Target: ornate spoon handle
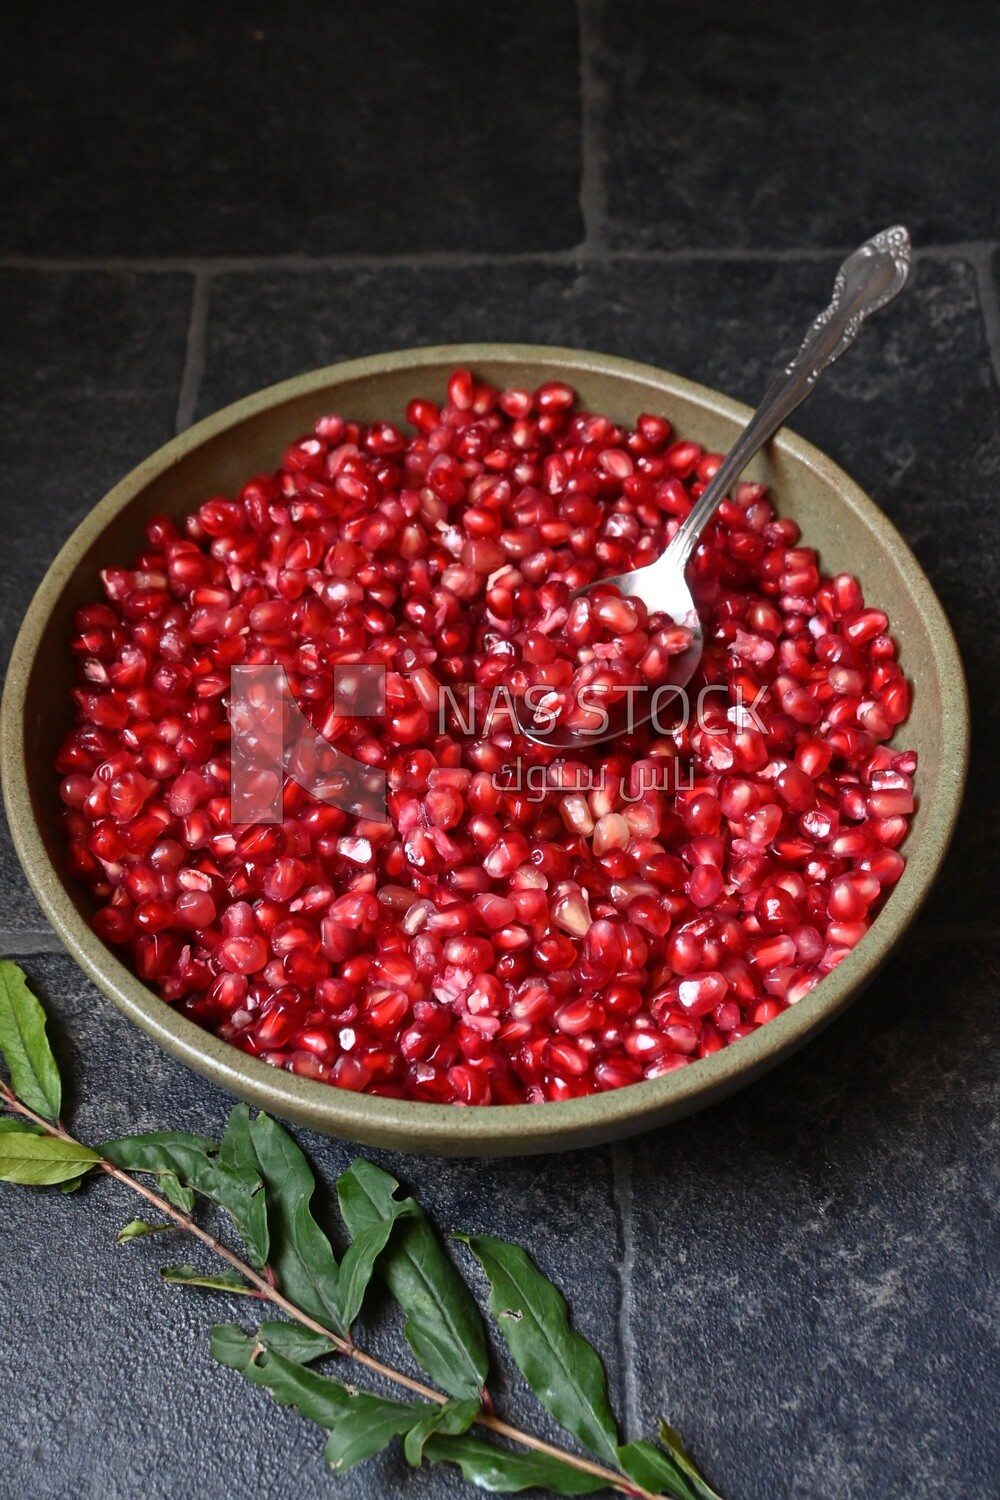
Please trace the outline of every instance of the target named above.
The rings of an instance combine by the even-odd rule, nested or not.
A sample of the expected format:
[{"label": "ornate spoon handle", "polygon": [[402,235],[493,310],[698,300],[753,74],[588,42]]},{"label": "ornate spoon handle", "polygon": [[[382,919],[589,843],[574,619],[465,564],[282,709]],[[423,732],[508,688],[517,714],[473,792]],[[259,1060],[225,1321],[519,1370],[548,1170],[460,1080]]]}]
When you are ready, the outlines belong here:
[{"label": "ornate spoon handle", "polygon": [[797,354],[771,385],[751,420],[735,443],[694,509],[688,514],[667,550],[674,566],[679,556],[686,562],[703,530],[730,487],[756,453],[786,421],[793,411],[810,395],[823,372],[852,345],[867,317],[890,302],[903,289],[910,270],[911,252],[908,231],[896,225],[872,237],[851,254],[838,271],[830,305],[813,321]]}]

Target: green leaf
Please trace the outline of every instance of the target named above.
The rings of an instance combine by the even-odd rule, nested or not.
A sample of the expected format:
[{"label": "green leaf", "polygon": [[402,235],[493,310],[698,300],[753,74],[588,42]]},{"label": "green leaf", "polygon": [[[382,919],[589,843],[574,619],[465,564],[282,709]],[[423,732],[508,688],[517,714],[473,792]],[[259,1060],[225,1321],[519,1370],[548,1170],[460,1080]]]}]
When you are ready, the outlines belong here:
[{"label": "green leaf", "polygon": [[0,1133],[14,1133],[39,1135],[43,1133],[41,1127],[26,1120],[4,1116],[0,1118]]},{"label": "green leaf", "polygon": [[263,1322],[258,1329],[257,1340],[269,1349],[295,1362],[305,1365],[319,1358],[334,1354],[336,1350],[330,1339],[296,1323],[280,1320]]},{"label": "green leaf", "polygon": [[192,1189],[182,1184],[174,1172],[167,1171],[157,1174],[157,1185],[161,1193],[172,1205],[188,1215],[192,1213],[195,1207],[195,1194]]},{"label": "green leaf", "polygon": [[244,1295],[257,1296],[255,1289],[249,1286],[243,1278],[234,1272],[224,1271],[216,1273],[204,1273],[191,1264],[166,1265],[160,1268],[160,1274],[164,1281],[173,1284],[206,1288],[212,1290],[236,1293]]},{"label": "green leaf", "polygon": [[535,1488],[557,1495],[573,1496],[608,1490],[608,1482],[544,1454],[509,1450],[474,1433],[455,1437],[432,1435],[425,1444],[424,1458],[432,1463],[446,1461],[458,1465],[465,1479],[485,1490],[496,1493],[508,1493]]},{"label": "green leaf", "polygon": [[229,1213],[246,1246],[249,1260],[258,1271],[267,1264],[268,1238],[266,1203],[261,1179],[255,1170],[227,1165],[213,1155],[217,1148],[214,1143],[203,1137],[183,1132],[159,1132],[122,1138],[108,1143],[101,1149],[115,1164],[126,1170],[153,1174],[164,1180],[164,1194],[172,1201],[166,1185],[173,1189],[173,1179],[206,1196]]},{"label": "green leaf", "polygon": [[442,1405],[433,1407],[409,1429],[404,1440],[404,1452],[407,1462],[413,1467],[419,1467],[423,1459],[425,1444],[433,1434],[460,1435],[468,1431],[481,1409],[481,1402],[475,1397],[464,1399],[453,1398]]},{"label": "green leaf", "polygon": [[678,1500],[695,1500],[696,1493],[670,1455],[646,1440],[638,1440],[618,1447],[617,1452],[619,1465],[626,1475],[642,1487],[655,1493],[668,1495]]},{"label": "green leaf", "polygon": [[335,1472],[342,1473],[384,1449],[395,1436],[405,1433],[426,1413],[427,1407],[435,1404],[421,1402],[403,1403],[376,1396],[363,1390],[343,1388],[348,1391],[350,1406],[332,1429],[325,1450],[326,1461]]},{"label": "green leaf", "polygon": [[378,1260],[378,1273],[405,1313],[404,1334],[415,1355],[432,1379],[451,1395],[464,1398],[479,1397],[488,1377],[488,1356],[484,1324],[473,1296],[439,1243],[421,1208],[411,1198],[398,1201],[393,1197],[400,1186],[392,1176],[360,1158],[338,1179],[338,1198],[344,1219],[354,1239],[376,1224],[397,1215],[401,1206],[409,1211],[396,1219],[388,1245]]},{"label": "green leaf", "polygon": [[245,1136],[241,1122],[232,1135],[227,1127],[228,1150],[235,1149],[235,1141],[240,1140],[241,1159],[248,1159],[251,1148],[257,1170],[266,1187],[271,1248],[270,1261],[282,1292],[303,1311],[339,1332],[344,1332],[339,1310],[339,1270],[331,1244],[309,1208],[315,1188],[315,1179],[305,1156],[290,1134],[263,1112],[250,1121],[248,1111]]},{"label": "green leaf", "polygon": [[[244,1374],[252,1363],[253,1357],[265,1347],[256,1336],[247,1334],[242,1328],[235,1324],[213,1325],[210,1334],[210,1354],[218,1363]],[[256,1384],[264,1384],[260,1380]]]},{"label": "green leaf", "polygon": [[164,1223],[154,1223],[135,1218],[119,1230],[116,1236],[116,1243],[124,1244],[136,1238],[177,1228],[178,1226],[168,1222]]},{"label": "green leaf", "polygon": [[25,1105],[52,1122],[58,1119],[61,1107],[61,1083],[59,1073],[46,1034],[46,1018],[41,1004],[28,987],[24,972],[11,960],[1,960],[0,965],[0,1049],[6,1060],[14,1092]]},{"label": "green leaf", "polygon": [[669,1452],[676,1465],[690,1480],[695,1495],[701,1500],[722,1500],[716,1491],[712,1489],[704,1478],[676,1430],[661,1417],[659,1425],[659,1433],[660,1441]]},{"label": "green leaf", "polygon": [[122,1137],[107,1143],[102,1149],[107,1157],[124,1170],[137,1171],[161,1176],[170,1173],[195,1186],[194,1178],[204,1173],[204,1159],[219,1148],[209,1138],[187,1132],[164,1131]]},{"label": "green leaf", "polygon": [[[219,1159],[222,1170],[233,1173],[238,1181],[253,1180],[264,1186],[264,1181],[250,1137],[249,1107],[239,1103],[230,1113],[220,1148]],[[265,1190],[252,1193],[249,1202],[237,1204],[242,1214],[247,1214],[247,1233],[256,1258],[253,1262],[259,1271],[267,1264],[270,1248],[269,1223]]]},{"label": "green leaf", "polygon": [[258,1336],[249,1335],[235,1325],[218,1325],[211,1330],[210,1353],[218,1362],[241,1373],[254,1384],[270,1391],[281,1404],[296,1408],[308,1419],[325,1428],[331,1428],[347,1410],[349,1392],[340,1382],[319,1374],[267,1347]]},{"label": "green leaf", "polygon": [[619,1437],[608,1399],[605,1373],[597,1352],[570,1324],[567,1303],[559,1290],[540,1271],[522,1248],[486,1235],[459,1235],[480,1261],[492,1287],[489,1304],[516,1363],[536,1395],[552,1416],[590,1451],[614,1464]]},{"label": "green leaf", "polygon": [[339,1301],[340,1316],[344,1328],[350,1328],[360,1312],[365,1294],[372,1277],[376,1261],[386,1246],[397,1220],[413,1214],[413,1200],[392,1201],[392,1212],[385,1218],[364,1229],[353,1239],[342,1259],[340,1268]]},{"label": "green leaf", "polygon": [[97,1152],[86,1146],[29,1130],[4,1132],[0,1137],[0,1180],[32,1186],[54,1185],[81,1177],[102,1159]]},{"label": "green leaf", "polygon": [[220,1159],[226,1166],[256,1170],[256,1154],[253,1148],[250,1132],[250,1115],[249,1106],[245,1104],[238,1104],[230,1111],[219,1150]]},{"label": "green leaf", "polygon": [[209,1195],[229,1213],[245,1245],[249,1262],[258,1271],[264,1270],[268,1262],[269,1250],[269,1231],[266,1198],[263,1182],[257,1174],[243,1169],[235,1169],[216,1164],[217,1173],[215,1191]]},{"label": "green leaf", "polygon": [[211,1351],[214,1359],[240,1372],[254,1384],[270,1391],[281,1404],[298,1409],[306,1418],[331,1431],[326,1453],[328,1463],[341,1472],[384,1448],[395,1435],[406,1431],[425,1414],[429,1402],[400,1403],[376,1396],[306,1368],[233,1325],[220,1325],[212,1330]]}]

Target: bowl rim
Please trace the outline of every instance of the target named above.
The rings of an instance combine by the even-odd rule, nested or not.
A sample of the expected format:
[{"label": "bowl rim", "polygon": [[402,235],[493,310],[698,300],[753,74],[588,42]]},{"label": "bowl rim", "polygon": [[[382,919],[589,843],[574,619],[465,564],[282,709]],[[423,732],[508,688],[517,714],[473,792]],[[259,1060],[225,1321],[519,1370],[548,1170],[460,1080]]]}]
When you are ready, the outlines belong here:
[{"label": "bowl rim", "polygon": [[570,381],[574,370],[628,378],[656,386],[665,399],[686,398],[713,415],[745,423],[752,410],[728,396],[647,363],[560,346],[492,343],[468,343],[391,351],[322,367],[260,390],[215,412],[170,440],[128,473],[80,522],[45,573],[24,616],[11,656],[0,715],[0,773],[15,848],[42,911],[72,956],[119,1010],[166,1050],[228,1091],[301,1124],[358,1142],[430,1154],[523,1154],[572,1148],[633,1133],[722,1097],[775,1065],[833,1019],[884,963],[923,903],[948,847],[964,791],[969,739],[968,699],[961,659],[946,615],[920,565],[894,525],[850,477],[818,448],[784,428],[772,445],[834,487],[842,503],[859,515],[897,564],[934,641],[942,692],[942,774],[918,847],[910,853],[903,876],[865,938],[807,997],[738,1044],[655,1079],[579,1099],[535,1104],[461,1107],[358,1094],[278,1070],[206,1032],[155,995],[104,945],[79,913],[45,845],[32,807],[24,728],[27,686],[52,605],[90,545],[146,485],[208,440],[273,407],[344,381],[437,365],[526,364],[561,370]]}]

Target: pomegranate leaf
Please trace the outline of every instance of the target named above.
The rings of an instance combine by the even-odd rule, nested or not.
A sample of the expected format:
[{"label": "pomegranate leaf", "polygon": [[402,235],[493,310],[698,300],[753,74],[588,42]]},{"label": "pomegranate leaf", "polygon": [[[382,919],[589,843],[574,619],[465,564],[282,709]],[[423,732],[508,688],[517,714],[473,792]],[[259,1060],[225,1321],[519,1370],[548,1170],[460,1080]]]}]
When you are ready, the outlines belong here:
[{"label": "pomegranate leaf", "polygon": [[[172,1172],[177,1176],[190,1170],[194,1175],[201,1171],[200,1159],[218,1150],[218,1145],[209,1138],[190,1132],[164,1131],[122,1137],[107,1143],[105,1149],[109,1159],[124,1167],[124,1162],[117,1162],[117,1155],[126,1156],[149,1163],[131,1169],[158,1175]],[[115,1156],[110,1155],[111,1150],[116,1152]]]},{"label": "pomegranate leaf", "polygon": [[270,1263],[283,1293],[303,1311],[338,1332],[345,1332],[339,1310],[339,1267],[330,1242],[309,1208],[315,1189],[315,1178],[305,1156],[289,1133],[263,1111],[251,1120],[246,1106],[238,1106],[232,1114],[247,1120],[246,1133],[258,1172],[265,1185],[270,1233]]},{"label": "pomegranate leaf", "polygon": [[420,1402],[404,1403],[373,1395],[366,1391],[350,1387],[341,1387],[347,1393],[350,1404],[330,1433],[325,1450],[326,1461],[335,1472],[342,1473],[384,1449],[394,1436],[405,1434],[426,1412],[429,1405],[435,1413],[438,1409],[436,1404]]},{"label": "pomegranate leaf", "polygon": [[38,1134],[34,1129],[28,1127],[18,1130],[5,1129],[0,1136],[0,1180],[31,1186],[55,1185],[80,1178],[101,1160],[96,1151],[74,1141],[65,1141],[54,1136]]},{"label": "pomegranate leaf", "polygon": [[696,1490],[669,1454],[646,1440],[640,1440],[619,1446],[617,1451],[619,1463],[624,1473],[644,1488],[673,1497],[677,1500],[699,1500],[703,1493],[706,1497],[712,1492]]},{"label": "pomegranate leaf", "polygon": [[661,1418],[659,1425],[659,1438],[677,1465],[688,1478],[698,1500],[721,1500],[720,1496],[708,1484],[700,1472],[677,1431]]},{"label": "pomegranate leaf", "polygon": [[[420,1363],[433,1380],[453,1397],[478,1398],[487,1380],[489,1364],[484,1323],[473,1296],[441,1246],[424,1213],[412,1198],[396,1200],[399,1184],[389,1173],[359,1158],[338,1180],[337,1191],[342,1215],[354,1239],[377,1223],[395,1219],[388,1245],[378,1260],[377,1272],[405,1313],[404,1336]],[[405,1216],[398,1216],[401,1206],[408,1210]]]},{"label": "pomegranate leaf", "polygon": [[385,1248],[397,1219],[413,1214],[412,1200],[392,1201],[394,1213],[363,1230],[353,1239],[342,1259],[340,1268],[339,1307],[342,1325],[345,1329],[350,1327],[360,1312],[364,1296],[372,1277],[377,1258]]},{"label": "pomegranate leaf", "polygon": [[[718,1500],[670,1426],[660,1423],[662,1449],[642,1441],[619,1446],[600,1360],[592,1347],[571,1328],[566,1301],[520,1248],[488,1236],[458,1236],[477,1255],[491,1284],[490,1303],[518,1365],[551,1414],[593,1450],[620,1465],[616,1473],[590,1474],[573,1455],[536,1451],[535,1439],[506,1425],[501,1431],[521,1448],[509,1448],[468,1431],[482,1416],[488,1365],[485,1327],[478,1306],[413,1198],[397,1198],[401,1186],[388,1173],[358,1158],[337,1182],[338,1198],[353,1241],[341,1267],[309,1207],[316,1183],[307,1160],[291,1136],[269,1117],[239,1106],[232,1112],[221,1147],[204,1137],[186,1132],[161,1132],[112,1140],[100,1152],[69,1137],[59,1125],[35,1123],[0,1113],[0,1180],[73,1190],[94,1166],[114,1164],[127,1171],[153,1175],[168,1202],[190,1213],[197,1191],[227,1209],[247,1243],[250,1263],[281,1275],[280,1296],[222,1245],[190,1222],[177,1225],[134,1219],[119,1232],[119,1243],[175,1226],[196,1232],[239,1272],[206,1273],[187,1263],[160,1268],[166,1282],[261,1297],[296,1319],[264,1322],[253,1337],[234,1325],[217,1325],[212,1332],[212,1356],[329,1431],[326,1456],[334,1470],[345,1470],[381,1450],[400,1434],[409,1463],[450,1461],[480,1488],[503,1493],[538,1487],[558,1496],[592,1493],[606,1487],[655,1489],[678,1500]],[[338,1330],[339,1308],[354,1316],[375,1268],[404,1309],[404,1334],[419,1359],[452,1399],[393,1401],[323,1375],[307,1366],[340,1350],[404,1388],[413,1384],[406,1375],[314,1326],[317,1315]],[[6,1088],[3,1107],[16,1113],[21,1107]],[[125,1175],[121,1180],[143,1195],[148,1191]]]},{"label": "pomegranate leaf", "polygon": [[205,1273],[191,1264],[166,1265],[159,1269],[163,1280],[171,1284],[200,1287],[214,1290],[252,1296],[259,1295],[237,1273],[226,1271],[215,1273]]},{"label": "pomegranate leaf", "polygon": [[329,1339],[305,1327],[289,1321],[275,1320],[261,1323],[257,1336],[258,1342],[287,1359],[305,1365],[336,1352]]},{"label": "pomegranate leaf", "polygon": [[309,1369],[268,1346],[264,1324],[255,1339],[234,1325],[219,1325],[212,1330],[211,1351],[215,1360],[241,1373],[254,1384],[268,1390],[281,1404],[298,1409],[306,1418],[331,1431],[326,1451],[327,1462],[340,1473],[381,1451],[395,1435],[406,1432],[429,1410],[430,1402],[396,1402],[359,1389]]},{"label": "pomegranate leaf", "polygon": [[230,1111],[219,1149],[219,1159],[226,1166],[238,1169],[242,1168],[259,1173],[260,1165],[251,1135],[251,1121],[249,1107],[245,1104],[238,1104]]},{"label": "pomegranate leaf", "polygon": [[116,1243],[125,1244],[134,1239],[148,1235],[176,1229],[179,1227],[171,1222],[155,1223],[146,1221],[135,1218],[121,1228],[116,1236]]},{"label": "pomegranate leaf", "polygon": [[424,1458],[431,1462],[451,1462],[458,1466],[466,1480],[487,1491],[498,1493],[510,1493],[526,1489],[541,1489],[555,1495],[571,1496],[608,1490],[607,1482],[544,1454],[530,1451],[522,1452],[507,1449],[474,1433],[458,1436],[431,1435],[424,1446]]},{"label": "pomegranate leaf", "polygon": [[404,1452],[407,1462],[413,1467],[419,1467],[423,1460],[425,1445],[432,1434],[461,1435],[468,1431],[481,1409],[481,1403],[476,1397],[464,1399],[452,1398],[442,1405],[433,1407],[409,1429],[404,1438]]},{"label": "pomegranate leaf", "polygon": [[567,1303],[558,1288],[542,1274],[522,1248],[486,1235],[458,1235],[471,1249],[483,1267],[491,1287],[489,1305],[517,1365],[540,1401],[555,1419],[593,1453],[613,1463],[617,1461],[618,1433],[608,1398],[605,1372],[596,1350],[571,1327]]},{"label": "pomegranate leaf", "polygon": [[103,1154],[122,1169],[157,1175],[167,1174],[226,1209],[245,1243],[251,1264],[260,1271],[267,1262],[269,1244],[266,1202],[261,1177],[248,1167],[227,1166],[214,1155],[219,1148],[206,1138],[184,1132],[161,1132],[120,1138],[102,1146]]},{"label": "pomegranate leaf", "polygon": [[0,959],[0,1050],[5,1058],[14,1092],[23,1103],[46,1119],[57,1121],[61,1108],[61,1080],[46,1034],[46,1019],[41,1004],[28,987],[25,974],[16,963]]},{"label": "pomegranate leaf", "polygon": [[188,1214],[192,1212],[195,1206],[195,1195],[192,1189],[182,1184],[174,1172],[165,1171],[157,1176],[157,1186],[167,1200],[175,1207]]}]

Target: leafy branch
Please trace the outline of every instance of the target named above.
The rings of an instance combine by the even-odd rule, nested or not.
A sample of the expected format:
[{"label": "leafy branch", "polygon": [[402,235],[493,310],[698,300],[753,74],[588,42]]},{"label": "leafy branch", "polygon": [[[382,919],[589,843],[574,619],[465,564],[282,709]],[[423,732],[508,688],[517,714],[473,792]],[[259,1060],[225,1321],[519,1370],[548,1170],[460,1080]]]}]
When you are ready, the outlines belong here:
[{"label": "leafy branch", "polygon": [[[659,1445],[643,1440],[621,1444],[599,1355],[572,1326],[566,1300],[521,1248],[486,1235],[457,1235],[480,1263],[490,1285],[489,1308],[516,1364],[544,1408],[592,1457],[555,1446],[502,1420],[490,1399],[487,1334],[478,1304],[420,1208],[388,1173],[359,1158],[337,1180],[338,1203],[351,1240],[340,1260],[312,1212],[314,1174],[296,1142],[274,1119],[239,1104],[231,1111],[221,1143],[183,1131],[127,1136],[92,1147],[73,1138],[60,1121],[62,1082],[46,1035],[44,1011],[16,964],[0,960],[0,1045],[11,1079],[0,1091],[0,1181],[73,1190],[90,1173],[111,1177],[145,1200],[159,1220],[133,1219],[119,1232],[119,1242],[176,1227],[207,1246],[227,1267],[213,1275],[187,1263],[164,1266],[160,1273],[169,1283],[236,1293],[270,1304],[283,1317],[262,1322],[252,1334],[233,1324],[213,1327],[211,1355],[327,1431],[326,1460],[340,1473],[401,1438],[408,1463],[455,1463],[469,1482],[494,1493],[539,1488],[557,1495],[588,1494],[609,1488],[637,1500],[718,1500],[669,1426],[661,1423]],[[358,1347],[351,1331],[375,1275],[403,1310],[403,1336],[433,1386],[395,1369]],[[405,1393],[405,1399],[389,1398],[313,1368],[329,1356],[340,1356]],[[196,1221],[198,1195],[225,1210],[244,1249],[240,1255]]]}]

